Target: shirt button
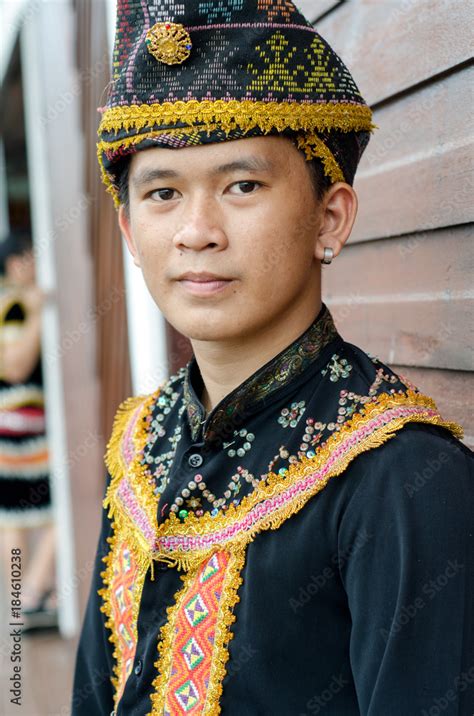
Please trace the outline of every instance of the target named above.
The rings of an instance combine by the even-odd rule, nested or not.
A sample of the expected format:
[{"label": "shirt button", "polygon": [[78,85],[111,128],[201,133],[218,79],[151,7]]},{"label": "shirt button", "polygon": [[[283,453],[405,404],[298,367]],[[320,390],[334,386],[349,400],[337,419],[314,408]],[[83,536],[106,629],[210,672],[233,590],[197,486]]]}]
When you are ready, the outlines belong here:
[{"label": "shirt button", "polygon": [[203,458],[200,454],[194,453],[196,454],[192,454],[188,459],[188,462],[191,467],[195,468],[200,467],[203,463]]},{"label": "shirt button", "polygon": [[139,676],[142,670],[142,662],[143,661],[139,660],[136,665],[134,669],[134,672],[136,676]]}]

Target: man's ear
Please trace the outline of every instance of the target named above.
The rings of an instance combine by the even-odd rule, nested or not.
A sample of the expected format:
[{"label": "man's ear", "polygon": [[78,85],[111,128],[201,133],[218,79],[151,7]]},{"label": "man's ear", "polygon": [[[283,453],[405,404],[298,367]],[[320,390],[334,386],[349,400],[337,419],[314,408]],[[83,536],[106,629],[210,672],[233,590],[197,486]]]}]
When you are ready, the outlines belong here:
[{"label": "man's ear", "polygon": [[124,205],[120,205],[118,212],[118,221],[121,232],[125,239],[128,248],[133,258],[135,266],[141,267],[138,251],[133,239],[130,223],[129,215]]},{"label": "man's ear", "polygon": [[321,260],[324,258],[324,247],[332,248],[334,252],[334,257],[338,255],[344,246],[350,235],[356,218],[358,207],[358,201],[357,196],[352,186],[344,182],[337,182],[330,187],[323,198],[322,209],[323,216],[315,247],[316,257]]}]

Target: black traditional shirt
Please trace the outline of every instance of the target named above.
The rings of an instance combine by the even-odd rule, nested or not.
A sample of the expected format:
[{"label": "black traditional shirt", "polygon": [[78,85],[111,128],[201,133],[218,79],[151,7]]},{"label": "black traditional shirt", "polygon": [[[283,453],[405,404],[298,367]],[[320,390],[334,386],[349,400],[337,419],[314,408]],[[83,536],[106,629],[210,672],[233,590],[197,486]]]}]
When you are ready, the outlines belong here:
[{"label": "black traditional shirt", "polygon": [[109,479],[92,587],[78,652],[73,699],[73,716],[97,716],[114,712],[118,716],[222,714],[226,716],[435,716],[472,716],[474,709],[473,596],[473,454],[460,441],[462,427],[442,419],[433,401],[401,375],[341,337],[324,303],[316,319],[299,338],[250,376],[206,415],[200,399],[204,387],[195,358],[151,395],[128,399],[118,411],[107,455]]}]

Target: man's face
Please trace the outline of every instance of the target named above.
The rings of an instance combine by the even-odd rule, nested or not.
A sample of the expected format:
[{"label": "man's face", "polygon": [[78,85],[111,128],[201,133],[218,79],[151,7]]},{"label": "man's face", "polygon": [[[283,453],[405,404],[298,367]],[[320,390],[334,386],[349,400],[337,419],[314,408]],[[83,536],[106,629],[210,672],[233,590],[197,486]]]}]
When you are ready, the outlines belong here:
[{"label": "man's face", "polygon": [[[129,179],[130,214],[120,207],[119,221],[136,264],[140,266],[152,297],[168,321],[180,332],[194,340],[231,341],[257,335],[262,328],[278,323],[282,316],[288,317],[302,306],[318,305],[320,265],[315,253],[321,210],[316,198],[304,156],[285,137],[265,136],[173,150],[159,148],[140,151],[131,160]],[[226,280],[199,282],[181,278],[186,272],[209,273]]]}]

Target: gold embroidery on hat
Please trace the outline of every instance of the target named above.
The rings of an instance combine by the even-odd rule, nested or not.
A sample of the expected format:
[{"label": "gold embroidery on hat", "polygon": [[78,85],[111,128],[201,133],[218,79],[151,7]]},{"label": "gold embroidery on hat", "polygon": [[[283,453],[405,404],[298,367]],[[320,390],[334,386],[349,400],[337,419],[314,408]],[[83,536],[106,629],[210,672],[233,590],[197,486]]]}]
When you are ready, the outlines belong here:
[{"label": "gold embroidery on hat", "polygon": [[148,31],[145,41],[148,51],[159,61],[169,65],[181,64],[189,57],[192,46],[190,35],[184,28],[182,24],[169,22],[158,22]]},{"label": "gold embroidery on hat", "polygon": [[[310,147],[306,153],[307,160],[318,155],[322,160],[325,172],[334,181],[344,181],[343,175],[334,156],[314,132],[335,129],[346,132],[366,130],[371,131],[378,127],[372,121],[372,111],[368,106],[349,103],[312,103],[221,100],[191,100],[161,103],[119,106],[106,109],[97,133],[101,138],[104,132],[135,131],[128,136],[116,139],[98,139],[97,152],[103,182],[113,197],[116,208],[120,206],[118,191],[112,174],[107,173],[103,161],[103,153],[128,149],[151,137],[155,138],[162,134],[179,134],[188,131],[222,129],[225,133],[239,127],[244,133],[257,126],[266,134],[274,128],[281,132],[286,129],[296,130],[303,138],[299,144],[299,148]],[[179,123],[186,125],[176,128],[163,128],[158,125]]]},{"label": "gold embroidery on hat", "polygon": [[325,143],[314,133],[299,134],[296,138],[298,148],[304,151],[306,160],[310,161],[314,158],[318,158],[322,161],[323,165],[324,174],[329,177],[333,183],[346,181],[344,175],[333,154]]}]

